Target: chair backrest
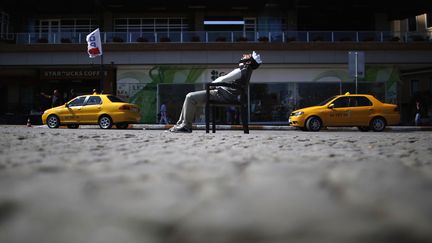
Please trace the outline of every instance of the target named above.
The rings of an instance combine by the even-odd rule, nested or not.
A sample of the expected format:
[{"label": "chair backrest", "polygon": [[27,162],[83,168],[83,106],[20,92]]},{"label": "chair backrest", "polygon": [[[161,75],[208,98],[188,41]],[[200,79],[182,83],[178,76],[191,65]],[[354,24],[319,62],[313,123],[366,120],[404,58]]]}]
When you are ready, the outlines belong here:
[{"label": "chair backrest", "polygon": [[[205,111],[206,121],[206,132],[209,133],[210,119],[210,105],[213,107],[212,112],[212,128],[213,134],[216,130],[215,113],[215,106],[229,106],[233,105],[236,106],[240,106],[240,109],[243,127],[244,133],[249,133],[248,119],[248,92],[250,79],[252,74],[253,68],[249,66],[241,70],[241,77],[232,83],[223,83],[225,84],[217,83],[206,83],[206,94],[207,98]],[[209,93],[211,87],[219,86],[219,85],[233,88],[238,89],[239,93],[240,99],[235,102],[225,102],[211,101]]]},{"label": "chair backrest", "polygon": [[[207,102],[209,102],[213,105],[217,104],[222,105],[238,103],[235,105],[239,105],[247,103],[248,99],[247,97],[249,89],[249,84],[253,69],[249,66],[247,66],[247,67],[241,70],[241,74],[240,78],[235,80],[231,83],[206,83],[207,98]],[[237,94],[237,98],[235,102],[219,101],[214,100],[210,100],[209,91],[210,87],[217,87],[215,86],[220,86],[227,87]]]},{"label": "chair backrest", "polygon": [[237,80],[236,80],[233,82],[243,88],[247,88],[249,85],[250,80],[253,70],[250,66],[247,66],[247,67],[241,70],[241,77]]}]

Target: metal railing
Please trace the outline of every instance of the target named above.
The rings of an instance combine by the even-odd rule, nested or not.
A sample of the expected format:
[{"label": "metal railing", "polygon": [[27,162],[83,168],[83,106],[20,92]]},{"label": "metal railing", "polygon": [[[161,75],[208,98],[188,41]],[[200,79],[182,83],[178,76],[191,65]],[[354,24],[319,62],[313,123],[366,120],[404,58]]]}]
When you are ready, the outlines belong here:
[{"label": "metal railing", "polygon": [[[259,42],[278,43],[301,42],[329,42],[333,43],[342,42],[418,42],[432,42],[432,31],[418,32],[371,31],[301,31],[267,32],[223,31],[184,31],[182,32],[101,32],[102,43],[164,43],[168,42],[175,43],[200,43],[227,42],[231,43],[240,42]],[[56,44],[79,43],[86,43],[85,37],[89,33],[61,32],[55,33],[15,33],[15,44],[30,44],[43,43]]]}]

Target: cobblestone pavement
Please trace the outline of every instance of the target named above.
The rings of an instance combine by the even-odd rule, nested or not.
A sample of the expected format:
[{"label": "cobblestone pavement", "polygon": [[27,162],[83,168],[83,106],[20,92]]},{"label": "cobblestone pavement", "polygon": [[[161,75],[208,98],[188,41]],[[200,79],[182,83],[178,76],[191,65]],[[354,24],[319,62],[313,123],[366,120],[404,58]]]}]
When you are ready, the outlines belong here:
[{"label": "cobblestone pavement", "polygon": [[104,130],[91,128],[69,129],[49,129],[37,127],[0,126],[0,242],[95,243],[176,242],[180,243],[337,242],[432,242],[432,131],[389,131],[380,133],[337,130],[320,131],[316,133],[296,131],[252,131],[248,135],[239,131],[219,131],[215,134],[207,134],[200,129],[190,134],[174,134],[159,130],[130,129],[126,130]]}]

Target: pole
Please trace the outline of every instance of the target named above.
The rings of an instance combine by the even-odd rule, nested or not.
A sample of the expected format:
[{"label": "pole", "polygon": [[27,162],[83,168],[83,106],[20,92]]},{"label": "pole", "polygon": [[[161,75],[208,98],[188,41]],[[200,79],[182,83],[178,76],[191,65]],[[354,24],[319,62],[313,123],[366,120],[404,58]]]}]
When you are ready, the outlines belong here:
[{"label": "pole", "polygon": [[103,93],[104,81],[104,76],[103,61],[103,55],[100,55],[100,61],[101,59],[100,68],[100,89],[99,87],[100,93]]},{"label": "pole", "polygon": [[357,88],[358,72],[358,53],[356,50],[355,55],[355,92],[357,95]]}]

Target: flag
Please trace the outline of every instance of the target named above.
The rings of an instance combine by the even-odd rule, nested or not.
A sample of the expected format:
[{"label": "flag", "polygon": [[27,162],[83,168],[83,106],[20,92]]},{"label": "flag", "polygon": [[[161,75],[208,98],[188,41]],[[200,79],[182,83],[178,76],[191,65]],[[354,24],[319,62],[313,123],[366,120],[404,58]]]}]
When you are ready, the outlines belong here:
[{"label": "flag", "polygon": [[88,44],[87,52],[88,52],[90,58],[94,58],[98,56],[102,55],[102,48],[100,34],[99,28],[98,28],[86,36],[86,40]]}]

